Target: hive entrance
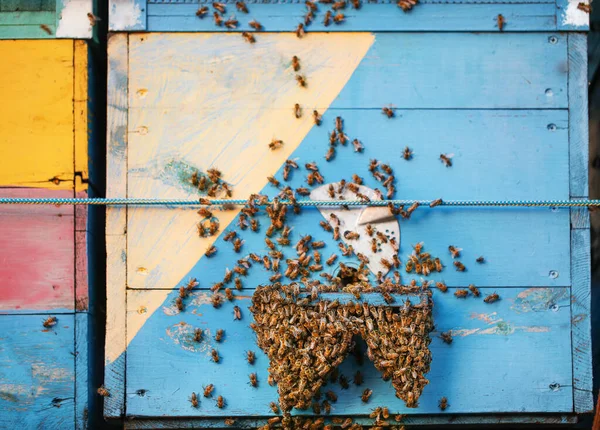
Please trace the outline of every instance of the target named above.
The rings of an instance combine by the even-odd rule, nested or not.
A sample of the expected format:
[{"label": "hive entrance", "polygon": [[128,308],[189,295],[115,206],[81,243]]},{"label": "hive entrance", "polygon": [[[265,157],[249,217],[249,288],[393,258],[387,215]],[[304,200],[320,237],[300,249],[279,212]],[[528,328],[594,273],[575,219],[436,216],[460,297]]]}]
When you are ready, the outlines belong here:
[{"label": "hive entrance", "polygon": [[292,408],[305,409],[311,405],[312,400],[333,372],[345,359],[353,347],[353,336],[360,335],[367,345],[367,355],[386,380],[391,380],[397,396],[405,402],[408,407],[416,407],[419,397],[428,381],[424,376],[429,370],[431,356],[428,346],[430,342],[429,334],[433,327],[431,310],[432,302],[429,294],[413,295],[397,306],[382,306],[351,302],[341,303],[337,300],[321,300],[302,291],[297,284],[285,285],[275,284],[270,286],[260,287],[254,293],[251,308],[255,321],[251,326],[256,333],[259,347],[266,353],[270,361],[269,373],[277,384],[281,409],[288,413]]}]

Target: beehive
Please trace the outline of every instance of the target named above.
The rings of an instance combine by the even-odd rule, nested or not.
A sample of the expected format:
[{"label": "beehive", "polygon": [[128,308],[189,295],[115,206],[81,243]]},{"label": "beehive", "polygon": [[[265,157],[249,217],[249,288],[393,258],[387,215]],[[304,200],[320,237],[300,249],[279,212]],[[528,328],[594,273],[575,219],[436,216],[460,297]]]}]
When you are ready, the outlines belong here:
[{"label": "beehive", "polygon": [[[88,416],[88,320],[89,302],[87,271],[87,210],[71,206],[19,206],[1,205],[0,211],[0,328],[3,333],[0,348],[0,428],[85,428]],[[90,71],[91,61],[87,39],[92,37],[92,28],[85,12],[92,11],[92,1],[16,1],[0,1],[0,72],[3,78],[0,87],[2,101],[0,109],[0,197],[70,198],[87,196],[88,172],[88,146],[93,140],[93,128],[90,118],[94,111],[90,105],[94,75]],[[44,328],[43,321],[50,317],[57,317],[56,325]]]},{"label": "beehive", "polygon": [[[279,191],[266,180],[271,175],[284,186],[308,188],[306,163],[317,162],[325,185],[358,175],[371,190],[382,185],[368,170],[371,158],[390,165],[396,178],[396,198],[432,200],[565,200],[587,196],[586,66],[585,35],[587,16],[572,4],[541,3],[424,3],[406,13],[389,3],[368,2],[357,11],[348,4],[343,24],[324,26],[325,4],[302,38],[293,33],[307,9],[303,2],[248,3],[249,15],[236,11],[235,3],[226,3],[225,19],[234,14],[240,25],[232,31],[214,24],[211,4],[207,18],[195,16],[203,2],[113,1],[109,45],[109,99],[108,188],[110,197],[193,199],[203,197],[191,177],[217,167],[237,200],[259,193],[274,197]],[[550,208],[435,208],[418,208],[409,219],[399,218],[399,259],[406,262],[418,242],[442,261],[444,269],[426,276],[402,270],[402,282],[445,281],[449,292],[433,291],[435,331],[431,333],[431,367],[417,408],[409,408],[368,359],[361,368],[351,357],[340,364],[339,373],[350,379],[359,368],[364,375],[364,385],[327,385],[338,397],[328,417],[351,417],[357,422],[372,423],[369,415],[376,406],[386,406],[412,424],[575,421],[577,413],[591,410],[589,336],[589,241],[586,211]],[[273,271],[254,263],[232,301],[213,308],[211,289],[249,253],[268,254],[264,239],[270,219],[259,215],[259,232],[240,229],[240,211],[209,208],[220,223],[217,234],[199,238],[197,210],[179,207],[110,208],[107,222],[108,300],[106,384],[112,395],[105,400],[105,416],[126,419],[133,426],[181,425],[218,426],[231,418],[237,426],[258,426],[275,414],[269,404],[278,400],[277,386],[267,384],[269,359],[258,347],[252,328],[251,298],[258,286],[272,284]],[[299,215],[287,215],[292,245],[305,235],[324,242],[323,257],[336,253],[339,261],[316,272],[336,276],[340,264],[358,264],[356,257],[342,257],[333,236],[318,225],[325,219],[318,208],[303,208]],[[330,134],[339,115],[349,144],[337,145],[335,156],[326,162]],[[241,35],[253,18],[264,26],[251,45]],[[473,283],[483,296],[457,299],[453,293]],[[243,242],[239,254],[224,236],[234,229]],[[306,86],[298,85],[291,57],[298,56]],[[200,284],[181,299],[179,289],[195,277]],[[277,246],[283,254],[281,273],[296,251]],[[285,160],[295,160],[300,166],[283,179]],[[450,331],[455,339],[450,346],[440,339],[440,332]],[[206,385],[214,384],[214,398],[200,396]],[[447,251],[450,245],[463,249],[457,260]],[[311,408],[291,410],[293,415],[314,415]],[[491,304],[481,299],[496,292],[502,298]],[[254,365],[245,360],[247,350],[257,353]],[[365,151],[355,152],[350,142],[357,138]],[[451,155],[452,167],[440,162],[440,154]],[[250,373],[258,374],[258,387],[248,384]],[[311,111],[322,114],[322,125],[316,126]],[[368,387],[373,393],[365,404],[360,396]],[[200,395],[198,408],[189,401],[193,392]],[[284,142],[276,151],[268,148],[274,139]],[[226,332],[220,343],[213,338],[219,328]],[[455,271],[454,260],[464,263],[466,271]],[[445,396],[449,405],[443,412],[437,404]],[[223,409],[214,401],[219,394],[226,400]],[[197,328],[204,334],[201,343],[193,338]],[[408,161],[402,157],[407,145],[413,153]],[[392,119],[381,113],[384,106],[393,111]],[[234,319],[234,306],[240,307],[241,320]],[[295,103],[302,107],[302,117],[296,118]],[[498,29],[498,14],[506,19]],[[213,245],[215,255],[203,255]],[[218,364],[210,351],[218,351]]]}]

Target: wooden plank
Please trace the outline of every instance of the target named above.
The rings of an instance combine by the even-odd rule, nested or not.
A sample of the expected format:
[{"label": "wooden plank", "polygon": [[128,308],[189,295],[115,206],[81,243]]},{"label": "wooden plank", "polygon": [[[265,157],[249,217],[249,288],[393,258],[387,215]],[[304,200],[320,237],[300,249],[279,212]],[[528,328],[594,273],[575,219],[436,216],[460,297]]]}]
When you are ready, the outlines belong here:
[{"label": "wooden plank", "polygon": [[41,12],[37,11],[33,12],[4,12],[0,11],[0,26],[34,25],[37,25],[38,29],[40,24],[46,24],[54,22],[55,15],[54,11]]},{"label": "wooden plank", "polygon": [[81,182],[78,183],[77,191],[82,191],[87,189],[87,180],[89,179],[88,162],[88,141],[90,137],[88,126],[89,113],[88,108],[89,101],[88,64],[88,46],[86,41],[82,40],[74,40],[74,98],[73,102],[74,116],[74,152],[75,174],[80,177]]},{"label": "wooden plank", "polygon": [[[583,2],[577,0],[556,0],[557,14],[556,18],[558,29],[562,31],[589,31],[589,14],[582,10],[578,9],[578,4]],[[589,4],[589,1],[583,1],[584,4]]]},{"label": "wooden plank", "polygon": [[[470,3],[456,4],[440,4],[440,2],[422,2],[408,13],[403,13],[393,2],[379,3],[363,2],[359,11],[349,8],[343,11],[346,18],[341,25],[332,24],[328,26],[323,25],[325,6],[321,7],[312,24],[307,28],[308,34],[319,31],[336,32],[377,31],[473,31],[499,32],[495,18],[500,12],[508,19],[503,31],[507,32],[520,31],[552,31],[556,29],[556,4],[547,2],[525,4],[513,3],[493,4]],[[210,12],[204,19],[199,19],[195,14],[200,4],[148,4],[147,31],[158,32],[217,32],[228,31],[226,27],[215,26]],[[235,31],[253,31],[247,24],[252,19],[259,21],[267,32],[293,32],[298,24],[303,21],[307,10],[303,2],[264,2],[248,4],[250,11],[249,17],[237,15],[241,25]],[[229,2],[228,11],[235,12],[235,5]]]},{"label": "wooden plank", "polygon": [[[434,332],[430,348],[434,358],[428,378],[430,383],[424,390],[418,409],[408,409],[396,398],[390,385],[383,380],[367,359],[361,368],[351,357],[340,366],[340,372],[350,378],[359,367],[366,379],[362,387],[351,385],[348,390],[342,390],[336,385],[328,385],[340,398],[332,406],[333,415],[367,415],[375,405],[386,404],[393,413],[440,414],[438,399],[446,395],[451,406],[446,413],[567,412],[572,410],[569,290],[564,288],[506,288],[501,290],[502,300],[491,305],[472,298],[460,302],[451,294],[434,293],[434,321],[438,330],[452,330],[454,338],[452,345],[445,345]],[[188,416],[192,417],[270,415],[269,402],[277,399],[277,389],[266,384],[268,359],[256,346],[254,335],[248,325],[252,318],[248,308],[250,291],[243,292],[234,303],[228,302],[219,310],[213,308],[206,293],[198,292],[186,300],[184,312],[177,312],[173,302],[178,293],[172,292],[161,308],[147,319],[144,309],[159,292],[129,290],[127,299],[128,327],[143,320],[143,328],[135,336],[128,330],[129,343],[127,365],[127,414],[131,416],[168,417]],[[229,404],[223,411],[216,408],[214,401],[202,398],[199,409],[192,408],[188,400],[192,391],[199,392],[208,382],[216,385],[215,395],[223,395]],[[190,336],[195,326],[205,330],[205,340],[197,345]],[[246,349],[257,351],[257,363],[252,367],[243,360]],[[365,387],[373,388],[373,396],[369,404],[360,402],[360,394]],[[258,372],[259,388],[254,390],[247,382],[249,372]],[[212,338],[217,328],[225,328],[225,341],[217,345]],[[218,349],[222,358],[219,364],[210,362],[210,351],[214,346]],[[233,321],[232,309],[235,304],[242,308],[243,321]],[[482,289],[482,294],[492,293],[495,289]]]},{"label": "wooden plank", "polygon": [[50,10],[54,10],[55,4],[55,0],[3,0],[0,6],[0,11],[4,12],[9,11],[35,11]]},{"label": "wooden plank", "polygon": [[90,368],[88,360],[88,345],[92,340],[88,331],[89,319],[89,313],[75,313],[75,427],[76,430],[86,430],[88,427],[88,390],[91,388],[88,384],[89,380],[88,375]]},{"label": "wooden plank", "polygon": [[0,91],[3,95],[4,102],[0,106],[0,149],[4,155],[0,160],[0,185],[44,187],[55,190],[73,189],[73,41],[36,41],[12,40],[0,42],[0,56],[6,60],[0,63],[0,73],[4,78],[0,83]]},{"label": "wooden plank", "polygon": [[93,12],[93,0],[56,0],[57,5],[56,22],[56,38],[83,39],[91,39],[93,27],[87,15]]},{"label": "wooden plank", "polygon": [[586,34],[582,33],[568,34],[569,88],[569,112],[570,168],[570,194],[572,198],[587,198],[588,194],[589,135],[588,122],[588,104],[587,93],[588,89],[587,72],[587,45]]},{"label": "wooden plank", "polygon": [[[126,208],[108,207],[106,216],[107,284],[107,319],[106,326],[105,371],[104,383],[111,395],[104,399],[104,417],[109,418],[118,418],[125,414],[125,389],[126,321],[125,317],[126,291]],[[127,178],[126,174],[127,152],[127,112],[128,34],[112,34],[108,41],[108,52],[107,137],[107,197],[127,197]]]},{"label": "wooden plank", "polygon": [[[74,304],[74,230],[73,207],[67,206],[36,205],[32,206],[12,205],[1,205],[0,213],[0,313],[50,309],[56,312],[72,311]],[[67,198],[73,196],[72,191],[51,191],[42,189],[10,188],[1,188],[1,196],[6,197],[42,198],[57,197]]]},{"label": "wooden plank", "polygon": [[75,402],[74,342],[74,315],[58,315],[58,323],[52,329],[45,329],[41,324],[48,315],[0,315],[0,329],[2,341],[0,343],[0,428],[54,428],[66,429],[74,427]]},{"label": "wooden plank", "polygon": [[[344,64],[331,51],[338,46],[345,51],[348,42],[361,43],[359,54],[361,61],[331,106],[337,108],[380,108],[390,104],[398,108],[509,108],[567,108],[567,38],[565,34],[542,33],[513,34],[427,33],[411,34],[387,33],[317,34],[305,39],[297,39],[293,34],[262,34],[255,45],[250,46],[237,34],[170,34],[132,34],[131,59],[131,107],[151,108],[157,112],[177,106],[194,106],[194,120],[198,122],[198,106],[203,106],[204,116],[210,118],[216,105],[221,112],[232,107],[236,109],[262,108],[261,102],[268,97],[269,109],[290,109],[296,103],[320,109],[328,108],[327,99],[318,95],[327,74],[333,74]],[[304,89],[298,86],[289,64],[290,52],[302,58],[308,87]],[[178,108],[177,113],[183,131],[188,124],[190,110]],[[158,132],[163,119],[155,125],[132,123],[132,128],[145,125],[149,131],[145,136]],[[368,43],[371,47],[366,54],[362,54],[362,43]],[[225,101],[222,97],[234,93],[236,98]],[[263,87],[266,94],[256,98]],[[149,90],[141,95],[135,92],[142,89]],[[238,73],[241,67],[246,71],[242,76]]]},{"label": "wooden plank", "polygon": [[591,274],[590,239],[589,229],[574,229],[571,234],[571,254],[572,299],[571,303],[572,313],[573,383],[574,405],[575,412],[580,413],[593,412],[592,371],[591,324],[591,293],[590,278]]},{"label": "wooden plank", "polygon": [[109,31],[142,31],[146,29],[146,7],[147,9],[146,0],[109,0]]},{"label": "wooden plank", "polygon": [[48,24],[51,34],[49,34],[40,27],[40,25],[6,25],[0,26],[0,40],[4,39],[8,39],[12,40],[17,39],[55,39],[55,26]]},{"label": "wooden plank", "polygon": [[571,229],[590,229],[590,215],[589,211],[587,207],[573,207],[570,209],[571,213]]}]

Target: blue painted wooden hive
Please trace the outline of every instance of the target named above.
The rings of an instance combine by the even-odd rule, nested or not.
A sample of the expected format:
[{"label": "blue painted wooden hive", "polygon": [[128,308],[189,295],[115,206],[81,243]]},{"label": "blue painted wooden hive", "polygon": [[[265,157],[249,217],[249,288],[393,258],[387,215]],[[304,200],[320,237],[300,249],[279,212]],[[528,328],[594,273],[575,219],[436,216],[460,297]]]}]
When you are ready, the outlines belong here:
[{"label": "blue painted wooden hive", "polygon": [[[340,348],[332,356],[327,383],[298,403],[299,386],[283,405],[295,417],[323,418],[321,423],[373,424],[372,410],[385,407],[404,424],[483,423],[570,423],[592,408],[589,306],[589,238],[587,210],[543,207],[443,207],[393,208],[395,215],[378,210],[304,207],[297,213],[289,206],[284,221],[264,208],[212,206],[199,211],[178,207],[112,207],[107,214],[108,269],[105,416],[132,428],[181,427],[258,427],[277,420],[291,375],[319,365],[309,355],[304,365],[292,368],[292,355],[307,345],[297,341],[323,332],[287,324],[278,346],[291,352],[274,351],[278,336],[265,336],[260,327],[278,307],[252,307],[252,298],[260,286],[297,284],[305,307],[319,310],[320,303],[365,303],[392,315],[404,306],[406,293],[431,295],[434,327],[424,344],[432,362],[410,377],[421,382],[417,403],[403,399],[391,373],[387,379],[380,360],[405,360],[409,352],[394,344],[378,362],[368,338],[382,340],[390,329],[378,325],[346,334],[341,317],[325,317],[323,324],[337,330]],[[287,186],[297,198],[351,198],[426,200],[566,200],[587,197],[586,12],[575,2],[498,2],[348,3],[260,2],[215,4],[195,1],[113,0],[110,7],[109,84],[108,197],[189,199],[210,198],[289,197]],[[341,282],[343,267],[357,269],[357,279]],[[363,353],[345,356],[352,343]],[[296,247],[310,234],[306,249]],[[279,373],[273,369],[282,363],[288,368]]]}]

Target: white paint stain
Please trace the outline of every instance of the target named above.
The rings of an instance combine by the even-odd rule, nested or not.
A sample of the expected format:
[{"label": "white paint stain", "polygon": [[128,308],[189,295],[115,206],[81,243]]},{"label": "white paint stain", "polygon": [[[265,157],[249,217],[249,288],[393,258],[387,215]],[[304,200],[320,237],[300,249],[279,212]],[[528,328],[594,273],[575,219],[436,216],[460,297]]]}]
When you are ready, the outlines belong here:
[{"label": "white paint stain", "polygon": [[92,0],[62,0],[63,7],[59,19],[56,35],[59,38],[92,38],[92,26],[88,17],[88,13],[93,13]]},{"label": "white paint stain", "polygon": [[585,27],[589,25],[589,14],[581,10],[577,7],[579,3],[590,4],[586,1],[574,0],[570,0],[567,8],[565,11],[563,19],[563,25],[569,25],[579,27]]},{"label": "white paint stain", "polygon": [[142,23],[142,11],[138,3],[133,0],[110,0],[109,11],[109,30],[116,31],[123,31],[137,29]]}]

